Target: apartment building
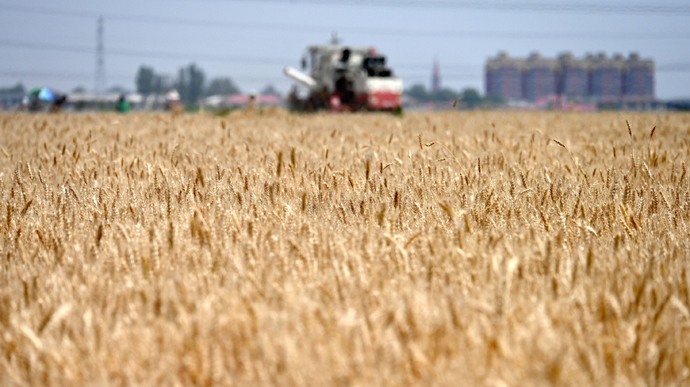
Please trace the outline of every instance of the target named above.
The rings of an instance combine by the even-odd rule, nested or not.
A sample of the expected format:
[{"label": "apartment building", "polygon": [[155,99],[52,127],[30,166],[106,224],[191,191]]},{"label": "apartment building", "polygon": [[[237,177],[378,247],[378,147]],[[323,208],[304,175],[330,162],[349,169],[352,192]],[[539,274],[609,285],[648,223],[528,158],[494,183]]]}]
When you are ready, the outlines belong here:
[{"label": "apartment building", "polygon": [[632,102],[650,102],[654,100],[654,62],[649,59],[641,59],[638,53],[632,53],[627,59],[619,54],[609,57],[603,53],[577,58],[570,53],[561,54],[555,59],[542,57],[537,53],[533,53],[527,58],[513,58],[501,51],[496,57],[488,59],[485,66],[485,91],[488,96],[499,97],[509,101],[523,100],[532,102],[555,96],[573,99],[587,99],[598,102],[607,103]]}]

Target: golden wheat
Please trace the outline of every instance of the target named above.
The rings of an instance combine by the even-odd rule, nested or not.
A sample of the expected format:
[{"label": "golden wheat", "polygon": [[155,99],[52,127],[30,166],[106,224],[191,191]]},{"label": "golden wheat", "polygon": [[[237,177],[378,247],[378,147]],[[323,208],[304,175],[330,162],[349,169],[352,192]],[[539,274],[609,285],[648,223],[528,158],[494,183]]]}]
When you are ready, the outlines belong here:
[{"label": "golden wheat", "polygon": [[489,112],[410,113],[402,117],[386,115],[292,115],[279,111],[236,113],[225,118],[185,114],[0,115],[0,385],[106,385],[450,386],[465,385],[687,385],[690,381],[690,236],[690,197],[685,168],[690,152],[690,114],[601,113],[597,114]]}]

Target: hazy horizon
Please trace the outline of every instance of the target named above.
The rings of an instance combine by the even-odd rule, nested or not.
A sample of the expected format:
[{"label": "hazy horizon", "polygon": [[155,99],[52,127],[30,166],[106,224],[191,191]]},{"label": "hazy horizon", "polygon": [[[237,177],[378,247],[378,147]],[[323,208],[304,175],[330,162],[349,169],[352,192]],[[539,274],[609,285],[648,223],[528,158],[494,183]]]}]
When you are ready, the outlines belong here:
[{"label": "hazy horizon", "polygon": [[270,83],[284,93],[292,82],[281,73],[285,65],[297,65],[306,45],[327,43],[335,30],[344,44],[376,46],[387,57],[390,65],[408,86],[419,83],[429,87],[433,60],[439,60],[443,86],[456,90],[472,87],[484,92],[483,69],[485,60],[503,50],[515,57],[524,57],[535,51],[550,58],[568,50],[577,56],[602,52],[608,55],[637,53],[656,62],[656,96],[661,99],[690,97],[690,54],[686,49],[690,40],[690,7],[681,1],[607,2],[504,1],[484,2],[460,1],[342,1],[314,0],[292,1],[192,0],[101,1],[0,1],[0,87],[10,87],[21,81],[27,88],[46,85],[66,92],[78,86],[93,90],[96,64],[96,31],[98,15],[104,18],[105,65],[107,87],[118,85],[134,91],[135,72],[142,65],[152,66],[157,72],[175,77],[179,68],[193,62],[204,70],[208,80],[218,76],[229,76],[243,91],[260,90]]}]

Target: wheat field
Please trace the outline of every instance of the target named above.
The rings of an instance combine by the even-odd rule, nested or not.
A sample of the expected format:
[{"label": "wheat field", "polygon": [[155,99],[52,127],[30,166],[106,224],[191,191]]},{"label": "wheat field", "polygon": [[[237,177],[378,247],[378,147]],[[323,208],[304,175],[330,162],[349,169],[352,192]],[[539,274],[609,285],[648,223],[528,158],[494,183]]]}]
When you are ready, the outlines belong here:
[{"label": "wheat field", "polygon": [[5,386],[463,386],[614,386],[690,385],[690,192],[686,165],[690,154],[690,114],[672,113],[465,112],[351,115],[293,115],[277,110],[229,115],[109,114],[0,115],[0,385]]}]

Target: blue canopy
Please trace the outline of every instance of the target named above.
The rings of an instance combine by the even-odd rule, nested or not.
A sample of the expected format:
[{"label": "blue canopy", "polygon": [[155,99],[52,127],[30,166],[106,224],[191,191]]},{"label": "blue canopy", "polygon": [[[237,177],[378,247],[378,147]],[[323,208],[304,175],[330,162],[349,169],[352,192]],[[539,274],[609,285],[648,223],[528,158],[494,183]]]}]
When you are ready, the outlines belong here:
[{"label": "blue canopy", "polygon": [[29,93],[30,96],[34,96],[40,100],[47,101],[55,101],[58,97],[58,93],[54,92],[54,91],[47,87],[39,87],[32,89]]},{"label": "blue canopy", "polygon": [[57,99],[57,93],[54,92],[50,89],[46,87],[43,87],[38,94],[38,98],[41,100],[48,101],[53,101]]}]

